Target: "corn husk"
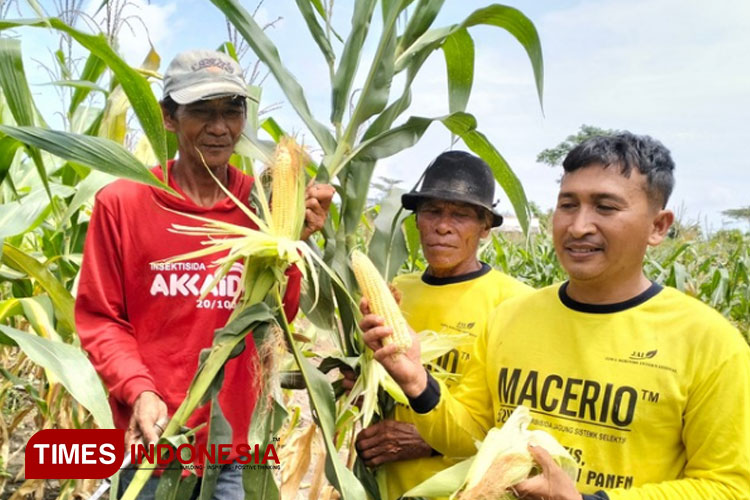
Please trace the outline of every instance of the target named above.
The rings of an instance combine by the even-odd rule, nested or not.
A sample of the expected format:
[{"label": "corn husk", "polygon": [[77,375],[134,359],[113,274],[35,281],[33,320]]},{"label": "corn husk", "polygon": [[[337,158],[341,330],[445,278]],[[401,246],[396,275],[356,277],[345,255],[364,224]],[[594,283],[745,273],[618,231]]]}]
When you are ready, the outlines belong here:
[{"label": "corn husk", "polygon": [[[375,361],[371,349],[366,349],[360,356],[359,362],[361,373],[344,403],[344,410],[350,408],[359,397],[363,395],[361,413],[363,427],[367,427],[378,410],[377,403],[377,394],[380,386],[397,402],[408,406],[408,399],[401,389],[379,362]],[[423,364],[430,366],[432,375],[439,379],[446,379],[457,376],[430,362],[455,348],[465,344],[472,338],[466,334],[459,334],[441,335],[433,331],[426,330],[416,333],[420,343],[421,360]]]},{"label": "corn husk", "polygon": [[456,500],[512,500],[517,498],[507,489],[540,472],[539,466],[534,461],[527,448],[529,443],[540,446],[546,450],[571,479],[575,479],[577,472],[576,462],[567,450],[558,443],[556,439],[545,431],[528,429],[531,419],[529,409],[523,406],[517,406],[502,428],[492,428],[478,447],[478,453],[474,456],[438,473],[406,493],[404,497],[423,497],[446,496]]},{"label": "corn husk", "polygon": [[315,265],[328,273],[335,282],[341,283],[338,277],[310,246],[300,240],[305,217],[305,179],[304,166],[309,160],[303,148],[290,137],[283,137],[278,144],[269,168],[275,192],[270,203],[262,182],[255,182],[256,200],[259,210],[257,215],[215,178],[220,187],[257,227],[256,229],[186,213],[177,213],[202,224],[198,226],[175,224],[168,230],[179,234],[203,237],[201,249],[165,259],[159,262],[173,262],[191,259],[222,252],[228,252],[222,257],[215,259],[212,263],[217,269],[211,283],[203,289],[200,298],[205,298],[238,261],[244,263],[244,271],[234,300],[237,306],[234,313],[238,313],[244,308],[263,300],[274,283],[284,281],[284,271],[295,264],[306,277],[311,279],[316,302],[318,297],[319,280]]}]

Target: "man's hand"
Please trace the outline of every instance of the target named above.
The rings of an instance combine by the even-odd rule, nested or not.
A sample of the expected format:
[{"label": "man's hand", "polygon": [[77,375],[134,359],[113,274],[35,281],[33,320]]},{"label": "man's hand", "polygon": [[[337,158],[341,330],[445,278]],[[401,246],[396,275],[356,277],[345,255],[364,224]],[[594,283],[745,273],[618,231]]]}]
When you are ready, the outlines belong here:
[{"label": "man's hand", "polygon": [[432,449],[421,437],[413,424],[391,420],[384,420],[370,426],[360,432],[356,440],[356,447],[360,456],[368,467],[375,467],[390,462],[413,459],[431,456]]},{"label": "man's hand", "polygon": [[427,385],[427,375],[420,358],[420,347],[419,340],[415,333],[410,329],[410,333],[412,337],[412,345],[406,353],[398,353],[397,346],[393,344],[383,346],[382,339],[393,333],[392,328],[385,326],[383,318],[371,313],[368,302],[364,297],[360,303],[360,310],[364,316],[358,325],[364,333],[363,337],[366,344],[373,351],[375,360],[379,361],[408,397],[417,397],[423,392]]},{"label": "man's hand", "polygon": [[306,188],[305,213],[305,224],[302,231],[301,239],[306,240],[313,233],[321,229],[324,225],[335,190],[330,184],[311,184]]},{"label": "man's hand", "polygon": [[169,420],[167,412],[167,407],[163,400],[156,394],[150,391],[144,391],[136,399],[133,407],[133,411],[125,438],[126,450],[129,450],[131,445],[140,443],[147,444],[157,442]]},{"label": "man's hand", "polygon": [[577,490],[573,481],[557,464],[546,450],[540,446],[533,446],[529,445],[528,449],[534,459],[542,468],[542,473],[532,478],[526,480],[511,488],[518,498],[533,500],[581,500],[582,496]]}]

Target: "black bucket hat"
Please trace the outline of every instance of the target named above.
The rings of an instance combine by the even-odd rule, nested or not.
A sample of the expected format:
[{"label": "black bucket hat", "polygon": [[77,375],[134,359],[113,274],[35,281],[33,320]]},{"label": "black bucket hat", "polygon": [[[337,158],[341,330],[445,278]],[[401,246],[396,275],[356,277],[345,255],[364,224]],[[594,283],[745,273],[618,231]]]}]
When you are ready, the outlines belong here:
[{"label": "black bucket hat", "polygon": [[[492,215],[492,227],[500,226],[504,218],[494,210],[494,199],[495,180],[487,163],[480,158],[464,151],[448,151],[441,154],[428,166],[420,179],[411,191],[402,195],[402,206],[408,210],[415,211],[420,201],[427,199],[435,199],[467,203],[481,207],[489,211]],[[416,189],[421,180],[422,185],[418,192]]]}]

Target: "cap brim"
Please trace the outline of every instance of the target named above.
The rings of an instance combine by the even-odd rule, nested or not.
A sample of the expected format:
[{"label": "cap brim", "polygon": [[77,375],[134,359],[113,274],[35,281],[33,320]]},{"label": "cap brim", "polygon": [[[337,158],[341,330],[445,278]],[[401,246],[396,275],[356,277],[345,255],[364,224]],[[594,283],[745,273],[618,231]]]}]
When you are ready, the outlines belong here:
[{"label": "cap brim", "polygon": [[402,194],[401,201],[403,208],[408,210],[415,211],[419,202],[426,199],[434,199],[447,201],[467,203],[486,209],[491,213],[493,218],[491,227],[499,227],[503,221],[503,216],[498,213],[493,209],[484,205],[478,204],[472,201],[468,201],[455,192],[447,191],[431,191],[426,193],[412,192]]},{"label": "cap brim", "polygon": [[191,86],[180,90],[174,90],[169,93],[170,97],[178,104],[185,105],[201,100],[214,99],[231,96],[237,96],[248,97],[248,93],[245,87],[229,82],[213,81]]}]

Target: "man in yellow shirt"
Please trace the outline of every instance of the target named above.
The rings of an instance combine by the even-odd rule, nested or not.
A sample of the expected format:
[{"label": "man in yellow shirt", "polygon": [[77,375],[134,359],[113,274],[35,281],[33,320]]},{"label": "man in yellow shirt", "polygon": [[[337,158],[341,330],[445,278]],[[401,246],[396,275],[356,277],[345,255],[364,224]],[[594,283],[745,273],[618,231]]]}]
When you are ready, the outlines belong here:
[{"label": "man in yellow shirt", "polygon": [[390,333],[377,316],[367,315],[361,323],[367,343],[410,399],[420,433],[433,448],[455,457],[475,454],[474,439],[481,440],[490,428],[501,425],[517,405],[528,406],[533,417],[532,427],[546,430],[571,451],[580,468],[575,482],[568,478],[543,449],[530,448],[544,472],[514,487],[520,498],[536,500],[691,500],[750,499],[750,349],[737,330],[715,310],[677,291],[648,281],[641,266],[647,246],[660,244],[674,219],[665,206],[672,189],[674,165],[666,147],[649,137],[624,133],[613,137],[589,139],[567,156],[553,220],[553,235],[557,255],[570,280],[502,303],[475,344],[472,363],[458,386],[449,393],[420,366],[418,341],[405,356],[392,357],[394,347],[383,347],[379,340]]},{"label": "man in yellow shirt", "polygon": [[[423,252],[428,264],[427,271],[399,276],[392,283],[401,295],[400,306],[409,324],[418,331],[429,330],[448,335],[467,335],[467,341],[435,361],[443,369],[458,376],[463,374],[471,359],[471,349],[478,332],[483,331],[491,311],[506,299],[533,290],[528,286],[492,268],[476,258],[480,240],[488,236],[490,229],[502,224],[502,216],[493,211],[494,180],[489,166],[479,158],[463,151],[448,151],[438,156],[425,171],[421,190],[403,194],[402,201],[404,208],[415,212]],[[389,499],[396,499],[417,484],[453,463],[430,447],[419,435],[413,423],[413,413],[408,407],[398,405],[392,419],[383,420],[366,428],[358,435],[357,444],[360,455],[370,467],[383,466],[386,474]],[[449,380],[445,386],[450,388],[455,380]]]}]

